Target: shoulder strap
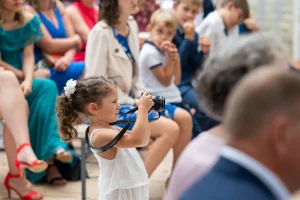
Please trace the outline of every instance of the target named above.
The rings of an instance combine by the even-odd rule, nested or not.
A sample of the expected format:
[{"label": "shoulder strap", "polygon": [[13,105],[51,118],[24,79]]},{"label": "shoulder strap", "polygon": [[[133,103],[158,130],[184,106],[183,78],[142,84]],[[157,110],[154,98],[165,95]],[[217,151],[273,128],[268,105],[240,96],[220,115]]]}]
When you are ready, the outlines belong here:
[{"label": "shoulder strap", "polygon": [[129,122],[119,133],[112,141],[105,145],[99,148],[94,148],[92,144],[90,142],[88,136],[89,130],[89,126],[86,130],[85,135],[85,139],[89,147],[93,149],[98,153],[101,153],[106,151],[110,149],[115,145],[116,145],[126,132],[128,129],[130,125]]}]

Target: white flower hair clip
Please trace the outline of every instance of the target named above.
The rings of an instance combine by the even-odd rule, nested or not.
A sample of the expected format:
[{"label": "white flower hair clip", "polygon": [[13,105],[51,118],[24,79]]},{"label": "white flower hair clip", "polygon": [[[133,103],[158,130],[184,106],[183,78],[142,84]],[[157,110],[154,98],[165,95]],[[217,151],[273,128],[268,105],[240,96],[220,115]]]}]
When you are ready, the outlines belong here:
[{"label": "white flower hair clip", "polygon": [[75,87],[77,83],[77,81],[72,79],[71,79],[69,80],[68,80],[65,87],[64,88],[65,94],[69,99],[70,97],[70,95],[74,93],[76,91],[76,87]]}]

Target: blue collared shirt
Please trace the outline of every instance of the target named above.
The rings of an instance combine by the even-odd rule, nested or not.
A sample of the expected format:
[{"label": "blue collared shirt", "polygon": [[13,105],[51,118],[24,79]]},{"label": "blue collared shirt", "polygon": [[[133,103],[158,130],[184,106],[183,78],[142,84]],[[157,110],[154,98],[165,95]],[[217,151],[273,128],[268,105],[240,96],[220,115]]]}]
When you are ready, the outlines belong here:
[{"label": "blue collared shirt", "polygon": [[176,35],[175,36],[173,40],[173,42],[176,46],[178,49],[178,51],[181,61],[182,77],[181,82],[178,87],[180,88],[181,86],[192,85],[192,80],[195,74],[196,70],[200,68],[201,67],[202,59],[203,54],[197,50],[198,48],[198,34],[196,33],[193,41],[186,39],[184,35],[184,31],[182,27],[178,26]]}]

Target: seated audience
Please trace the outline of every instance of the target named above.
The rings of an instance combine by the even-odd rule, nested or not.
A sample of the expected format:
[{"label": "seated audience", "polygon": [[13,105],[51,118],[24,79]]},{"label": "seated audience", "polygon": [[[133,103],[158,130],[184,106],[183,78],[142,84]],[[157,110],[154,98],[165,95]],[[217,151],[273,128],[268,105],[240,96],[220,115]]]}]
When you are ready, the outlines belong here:
[{"label": "seated audience", "polygon": [[76,61],[85,61],[85,51],[88,35],[90,31],[98,21],[98,9],[96,5],[96,0],[75,0],[73,3],[66,8],[66,15],[69,17],[72,24],[74,28],[75,33],[79,35],[81,38],[83,42],[83,44],[81,48],[75,55],[73,60]]},{"label": "seated audience", "polygon": [[[285,46],[278,38],[266,33],[256,33],[251,35],[242,37],[237,40],[232,45],[228,45],[217,55],[213,55],[209,57],[199,78],[197,84],[197,91],[203,108],[208,115],[217,120],[223,121],[223,113],[228,95],[239,81],[250,71],[262,66],[277,67],[282,67],[287,66],[287,55]],[[165,196],[165,200],[178,200],[181,195],[196,181],[201,178],[208,172],[218,159],[220,151],[226,141],[225,129],[221,123],[220,125],[201,134],[190,143],[183,152],[174,169],[167,192]]]},{"label": "seated audience", "polygon": [[[122,105],[120,112],[133,108],[136,103],[134,98],[139,98],[143,91],[141,86],[139,69],[138,65],[139,55],[139,49],[138,28],[136,22],[130,15],[135,14],[138,10],[137,5],[133,6],[122,1],[101,0],[99,11],[103,19],[93,28],[89,35],[87,44],[86,57],[87,68],[85,77],[98,76],[104,76],[113,80],[116,84],[118,88],[118,102]],[[144,162],[149,178],[170,150],[172,147],[174,156],[173,163],[175,164],[182,151],[189,142],[192,135],[188,132],[179,132],[179,127],[175,122],[162,116],[154,122],[150,123],[150,129],[151,137],[155,139],[144,158]],[[118,15],[113,15],[110,13],[118,13]],[[114,5],[118,1],[118,6]],[[119,116],[124,117],[121,113]]]},{"label": "seated audience", "polygon": [[[73,59],[76,52],[76,48],[70,48],[66,51],[64,53],[56,52],[53,54],[47,54],[43,53],[44,49],[37,44],[35,51],[35,59],[38,61],[42,59],[46,62],[45,66],[41,67],[49,67],[51,79],[55,81],[57,85],[59,93],[62,92],[64,86],[69,79],[79,79],[83,75],[85,64],[84,62],[74,62]],[[49,0],[29,0],[35,11],[27,7],[32,13],[37,13],[47,30],[50,34],[52,38],[56,38],[65,39],[74,35],[74,31],[69,19],[65,14],[64,5],[60,1],[56,0],[55,1]]]},{"label": "seated audience", "polygon": [[[181,62],[181,69],[182,75],[180,83],[178,87],[181,93],[182,99],[184,104],[186,104],[195,110],[195,116],[202,130],[203,131],[207,130],[214,126],[218,123],[210,118],[204,113],[200,107],[198,99],[193,86],[192,82],[196,74],[200,68],[202,64],[202,53],[198,51],[198,35],[195,31],[195,29],[193,21],[195,17],[200,11],[202,3],[201,0],[177,0],[174,4],[175,13],[179,23],[176,34],[173,40],[173,42],[176,46],[178,50]],[[198,135],[193,135],[194,138]]]},{"label": "seated audience", "polygon": [[[199,181],[194,184],[180,199],[185,200],[193,200],[199,198],[214,200],[225,200],[229,199],[234,200],[272,200],[276,199],[285,200],[290,199],[290,194],[296,191],[300,188],[300,158],[298,153],[300,137],[299,133],[300,129],[299,123],[300,115],[300,79],[299,74],[292,72],[287,69],[264,67],[253,72],[240,82],[230,96],[226,104],[223,122],[226,130],[227,144],[221,151],[221,156],[212,170]],[[218,192],[211,192],[217,188]]]},{"label": "seated audience", "polygon": [[[33,15],[27,11],[23,11],[21,4],[17,6],[12,4],[10,0],[0,0],[1,11],[0,20],[1,21],[0,28],[0,51],[1,55],[0,64],[6,70],[14,72],[20,83],[29,106],[29,120],[28,124],[31,144],[34,151],[37,157],[42,160],[49,161],[54,158],[64,162],[68,162],[72,160],[72,156],[68,151],[67,144],[60,139],[56,123],[55,112],[55,102],[58,95],[55,84],[51,80],[41,79],[33,79],[34,59],[33,44],[43,38],[43,34],[38,17]],[[37,182],[46,176],[46,171],[39,173],[33,173],[30,171],[26,171],[26,175],[29,180],[33,182]],[[49,180],[60,175],[56,168],[49,168],[47,176]],[[17,185],[14,189],[21,192]],[[9,162],[14,162],[13,160],[9,160]],[[9,166],[13,166],[13,164],[9,164]],[[14,16],[13,18],[9,16]]]}]

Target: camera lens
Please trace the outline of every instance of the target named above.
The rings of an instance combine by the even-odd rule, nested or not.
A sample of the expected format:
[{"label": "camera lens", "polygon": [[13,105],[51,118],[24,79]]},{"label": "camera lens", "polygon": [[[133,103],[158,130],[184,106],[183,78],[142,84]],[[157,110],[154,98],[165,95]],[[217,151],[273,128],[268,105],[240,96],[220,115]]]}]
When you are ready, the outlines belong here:
[{"label": "camera lens", "polygon": [[152,108],[152,109],[156,111],[160,111],[164,110],[165,106],[165,98],[161,96],[152,96],[152,101],[153,99],[154,104]]}]

